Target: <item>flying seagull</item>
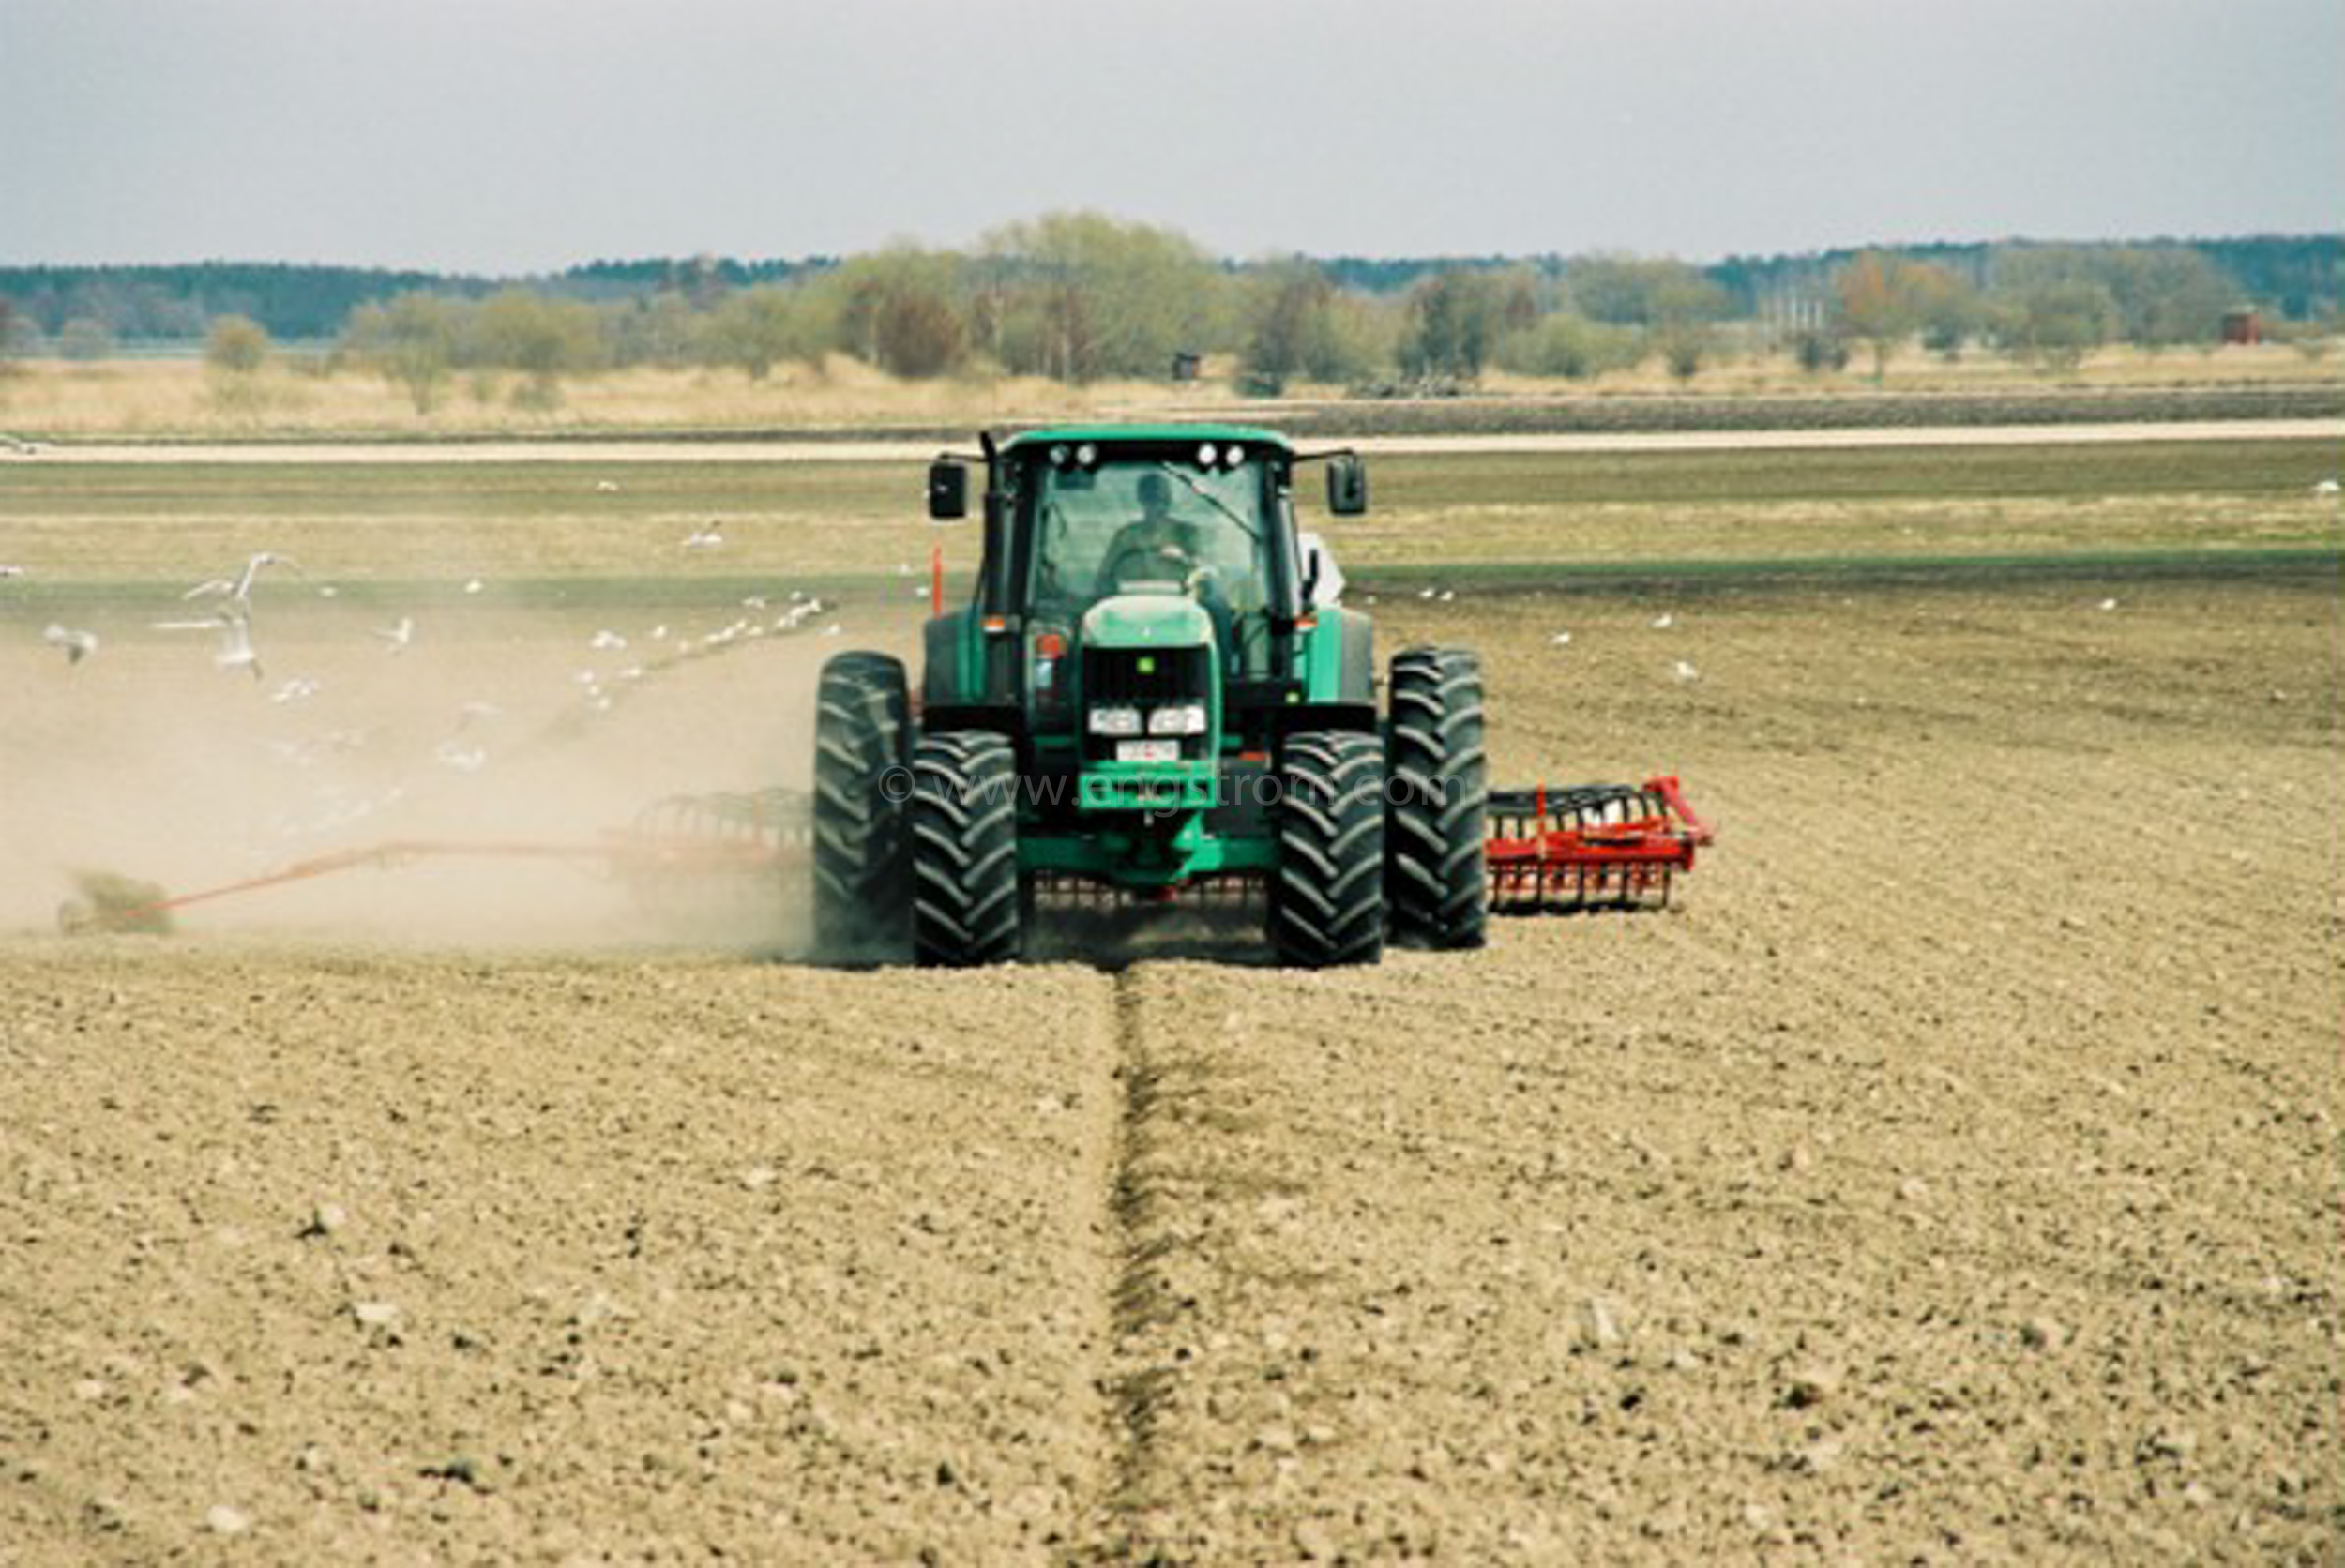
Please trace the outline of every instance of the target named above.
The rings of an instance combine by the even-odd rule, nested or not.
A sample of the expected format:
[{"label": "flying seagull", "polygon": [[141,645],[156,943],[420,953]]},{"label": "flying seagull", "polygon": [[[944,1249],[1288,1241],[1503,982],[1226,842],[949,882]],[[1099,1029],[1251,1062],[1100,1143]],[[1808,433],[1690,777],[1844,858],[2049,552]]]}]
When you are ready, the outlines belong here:
[{"label": "flying seagull", "polygon": [[41,634],[45,643],[64,649],[69,665],[77,664],[97,653],[100,641],[95,634],[86,630],[68,628],[59,624],[50,624]]},{"label": "flying seagull", "polygon": [[248,669],[256,681],[263,678],[263,670],[251,641],[250,612],[244,602],[232,594],[213,615],[201,619],[153,623],[156,629],[167,631],[213,631],[219,636],[220,643],[214,661],[221,669]]},{"label": "flying seagull", "polygon": [[291,558],[272,551],[264,550],[252,554],[236,577],[214,579],[189,589],[182,597],[189,600],[216,596],[224,596],[239,603],[249,605],[252,589],[261,571],[266,566],[279,565],[299,572],[299,565]]}]

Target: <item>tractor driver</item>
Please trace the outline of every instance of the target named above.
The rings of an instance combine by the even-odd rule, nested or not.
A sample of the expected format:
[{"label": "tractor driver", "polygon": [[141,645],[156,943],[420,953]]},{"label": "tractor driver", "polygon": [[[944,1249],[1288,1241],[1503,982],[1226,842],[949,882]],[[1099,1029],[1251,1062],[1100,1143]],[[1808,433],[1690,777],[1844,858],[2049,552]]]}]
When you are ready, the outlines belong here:
[{"label": "tractor driver", "polygon": [[1119,592],[1126,582],[1160,580],[1183,583],[1202,559],[1197,526],[1171,515],[1172,486],[1165,474],[1150,471],[1140,475],[1137,490],[1142,516],[1119,529],[1102,558],[1097,593],[1102,596]]}]

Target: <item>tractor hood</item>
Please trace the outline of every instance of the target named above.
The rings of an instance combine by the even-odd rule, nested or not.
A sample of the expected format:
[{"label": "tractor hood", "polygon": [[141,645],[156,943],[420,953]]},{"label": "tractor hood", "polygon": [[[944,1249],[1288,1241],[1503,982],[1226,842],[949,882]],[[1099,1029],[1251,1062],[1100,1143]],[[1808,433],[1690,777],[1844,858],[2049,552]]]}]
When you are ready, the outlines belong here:
[{"label": "tractor hood", "polygon": [[1102,649],[1127,648],[1179,649],[1210,645],[1214,639],[1212,620],[1203,609],[1187,596],[1173,594],[1123,594],[1096,602],[1082,618],[1081,636],[1084,647]]}]

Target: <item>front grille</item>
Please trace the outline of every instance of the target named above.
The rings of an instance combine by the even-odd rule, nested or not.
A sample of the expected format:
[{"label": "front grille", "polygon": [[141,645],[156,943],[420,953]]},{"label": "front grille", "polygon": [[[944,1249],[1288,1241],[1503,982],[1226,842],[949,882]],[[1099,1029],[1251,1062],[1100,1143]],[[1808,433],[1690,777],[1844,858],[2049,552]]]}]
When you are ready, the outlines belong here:
[{"label": "front grille", "polygon": [[[1082,664],[1082,703],[1084,715],[1100,706],[1131,706],[1140,709],[1143,716],[1157,707],[1175,703],[1210,703],[1212,669],[1210,649],[1197,647],[1174,650],[1085,649]],[[1116,738],[1090,734],[1087,716],[1077,718],[1085,760],[1111,760],[1116,756]],[[1207,736],[1183,736],[1179,752],[1185,761],[1204,756]]]},{"label": "front grille", "polygon": [[1104,703],[1146,705],[1177,701],[1204,701],[1208,695],[1210,670],[1209,650],[1200,647],[1172,650],[1085,649],[1082,666],[1082,699],[1087,707]]}]

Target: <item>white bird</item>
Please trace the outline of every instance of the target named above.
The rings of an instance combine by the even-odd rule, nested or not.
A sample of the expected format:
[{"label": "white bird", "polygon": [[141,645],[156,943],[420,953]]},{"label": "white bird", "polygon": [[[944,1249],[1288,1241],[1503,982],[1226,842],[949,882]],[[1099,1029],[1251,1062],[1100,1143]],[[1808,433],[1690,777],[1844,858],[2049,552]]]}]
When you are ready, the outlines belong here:
[{"label": "white bird", "polygon": [[1437,596],[1439,602],[1446,603],[1454,601],[1456,595],[1454,590],[1445,589]]},{"label": "white bird", "polygon": [[1418,598],[1430,600],[1433,598],[1436,591],[1433,587],[1429,586],[1419,591]]},{"label": "white bird", "polygon": [[1692,682],[1700,679],[1700,671],[1689,662],[1681,659],[1674,662],[1672,673],[1679,682]]},{"label": "white bird", "polygon": [[670,634],[669,627],[664,625],[655,626],[650,634],[650,640],[657,641],[666,640]]},{"label": "white bird", "polygon": [[597,651],[612,651],[625,649],[628,645],[627,638],[612,630],[604,629],[597,631],[590,640],[590,647]]},{"label": "white bird", "polygon": [[41,634],[45,643],[64,649],[69,665],[75,665],[93,656],[100,644],[96,634],[85,630],[71,628],[56,624],[50,624]]},{"label": "white bird", "polygon": [[283,683],[270,697],[271,702],[280,704],[292,701],[304,700],[316,694],[321,688],[321,685],[317,680],[307,678],[294,678]]},{"label": "white bird", "polygon": [[1550,640],[1551,645],[1558,647],[1568,646],[1572,641],[1572,632],[1565,630],[1554,633]]},{"label": "white bird", "polygon": [[724,538],[718,524],[711,522],[697,529],[683,541],[684,548],[695,550],[704,550],[719,548],[724,544]]},{"label": "white bird", "polygon": [[750,596],[744,598],[741,603],[744,608],[762,611],[768,608],[768,599],[763,596]]},{"label": "white bird", "polygon": [[415,625],[411,617],[403,616],[390,627],[376,628],[373,634],[388,642],[390,652],[395,655],[404,652],[412,643],[415,628]]},{"label": "white bird", "polygon": [[1662,630],[1670,629],[1674,624],[1674,615],[1666,612],[1655,618],[1650,624],[1652,629]]},{"label": "white bird", "polygon": [[608,479],[598,480],[596,487],[597,491],[600,493],[616,493],[619,490],[618,484],[614,481]]},{"label": "white bird", "polygon": [[484,585],[481,580],[475,578],[469,580],[463,584],[462,591],[467,596],[477,595],[483,591]]},{"label": "white bird", "polygon": [[840,634],[841,630],[840,625],[835,623],[825,627],[822,636],[836,636]]},{"label": "white bird", "polygon": [[8,564],[0,564],[0,580],[17,579],[26,575],[25,570],[22,565]]},{"label": "white bird", "polygon": [[250,611],[246,602],[231,594],[213,615],[201,619],[152,623],[155,629],[166,631],[210,631],[218,634],[220,641],[214,662],[222,669],[249,669],[256,681],[263,678],[263,670],[251,641]]},{"label": "white bird", "polygon": [[301,568],[292,558],[264,550],[251,555],[236,578],[214,579],[189,589],[183,596],[187,601],[207,596],[223,596],[249,606],[251,593],[259,574],[265,566],[280,565],[298,572]]},{"label": "white bird", "polygon": [[2339,481],[2334,478],[2325,478],[2317,482],[2313,487],[2314,493],[2321,496],[2337,495],[2340,490]]},{"label": "white bird", "polygon": [[223,669],[249,669],[255,682],[264,678],[264,671],[251,641],[249,617],[239,614],[222,616],[219,625],[221,645],[215,655],[215,664]]},{"label": "white bird", "polygon": [[2102,611],[2113,611],[2119,608],[2119,600],[2113,596],[2100,600],[2096,608]]},{"label": "white bird", "polygon": [[318,593],[320,597],[331,599],[337,597],[340,590],[332,584],[319,586]]},{"label": "white bird", "polygon": [[435,749],[435,759],[444,764],[463,772],[477,772],[488,761],[488,755],[485,749],[478,746],[462,746],[451,740],[442,742]]}]

